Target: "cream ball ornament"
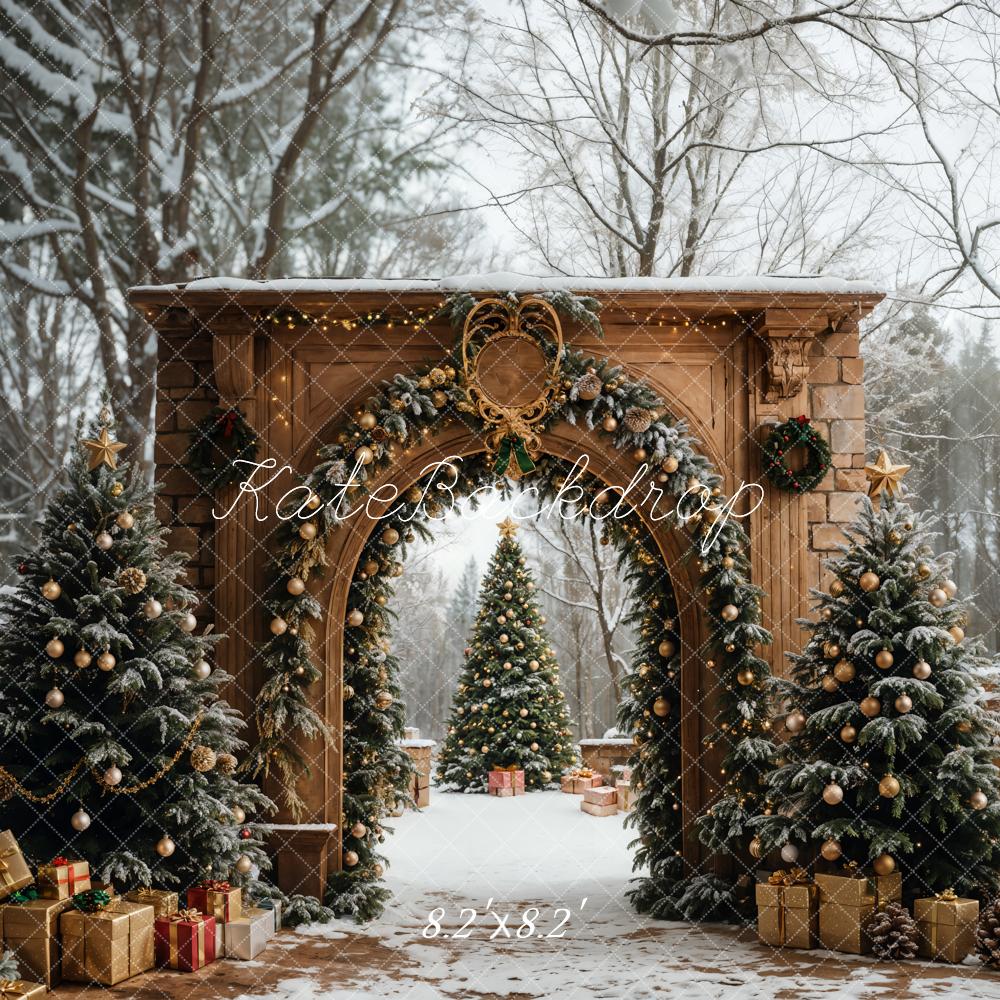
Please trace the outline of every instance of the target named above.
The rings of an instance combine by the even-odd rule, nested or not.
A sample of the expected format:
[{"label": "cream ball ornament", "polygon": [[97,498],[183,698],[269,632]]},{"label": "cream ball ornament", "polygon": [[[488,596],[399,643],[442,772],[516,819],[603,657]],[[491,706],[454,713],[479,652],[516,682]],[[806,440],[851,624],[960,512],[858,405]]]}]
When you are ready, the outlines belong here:
[{"label": "cream ball ornament", "polygon": [[73,829],[78,832],[82,832],[88,829],[91,824],[91,818],[87,812],[81,807],[71,817],[70,822]]},{"label": "cream ball ornament", "polygon": [[113,540],[111,534],[105,531],[100,531],[95,537],[95,543],[100,550],[107,551],[111,549],[113,545]]},{"label": "cream ball ornament", "polygon": [[65,699],[63,692],[58,687],[54,687],[46,693],[45,700],[46,706],[51,709],[58,709],[63,706]]},{"label": "cream ball ornament", "polygon": [[193,613],[187,610],[181,617],[178,622],[178,625],[181,630],[187,633],[193,632],[197,626],[197,619]]},{"label": "cream ball ornament", "polygon": [[358,609],[352,609],[348,612],[347,619],[347,624],[352,627],[358,627],[362,625],[364,621],[364,614]]},{"label": "cream ball ornament", "polygon": [[199,658],[194,664],[192,670],[196,679],[201,680],[205,680],[211,675],[212,669],[210,663],[203,658]]},{"label": "cream ball ornament", "polygon": [[946,593],[949,599],[954,600],[957,595],[958,589],[957,585],[952,579],[946,579],[942,584],[942,588]]},{"label": "cream ball ornament", "polygon": [[980,811],[986,808],[988,804],[988,799],[981,789],[973,793],[970,797],[970,804],[975,811]]},{"label": "cream ball ornament", "polygon": [[781,859],[787,864],[793,864],[798,860],[799,854],[799,849],[795,844],[788,843],[782,846],[780,853]]},{"label": "cream ball ornament", "polygon": [[822,798],[827,805],[833,806],[838,805],[843,801],[844,795],[843,787],[835,782],[830,782],[824,788],[822,794]]},{"label": "cream ball ornament", "polygon": [[306,586],[305,582],[301,577],[293,576],[286,582],[286,589],[289,594],[293,596],[298,596],[304,593]]},{"label": "cream ball ornament", "polygon": [[948,602],[948,596],[945,590],[939,587],[931,590],[928,596],[928,598],[931,604],[939,608]]},{"label": "cream ball ornament", "polygon": [[269,627],[272,634],[276,636],[282,635],[287,631],[288,627],[287,621],[284,618],[277,616],[271,620]]},{"label": "cream ball ornament", "polygon": [[931,665],[921,658],[913,667],[912,672],[914,677],[918,679],[925,680],[931,676],[932,670]]},{"label": "cream ball ornament", "polygon": [[253,867],[252,859],[247,854],[241,854],[237,859],[234,866],[237,872],[241,874],[249,874]]},{"label": "cream ball ornament", "polygon": [[103,772],[102,779],[105,785],[112,787],[119,785],[123,778],[122,771],[116,765],[112,765]]},{"label": "cream ball ornament", "polygon": [[723,620],[731,622],[735,620],[739,615],[739,610],[734,604],[727,604],[720,610],[720,615]]},{"label": "cream ball ornament", "polygon": [[246,812],[238,805],[234,805],[231,809],[231,816],[234,823],[241,824],[245,822],[246,818]]},{"label": "cream ball ornament", "polygon": [[150,620],[154,620],[160,617],[163,612],[163,607],[161,602],[155,598],[150,598],[143,604],[143,613],[146,618]]},{"label": "cream ball ornament", "polygon": [[127,531],[132,529],[135,523],[133,515],[128,511],[124,511],[116,516],[116,524],[123,530]]},{"label": "cream ball ornament", "polygon": [[173,855],[176,849],[176,844],[169,835],[165,835],[156,843],[155,848],[158,855],[164,858],[168,858]]},{"label": "cream ball ornament", "polygon": [[798,733],[805,727],[806,721],[806,716],[801,710],[795,709],[788,714],[785,719],[785,726],[788,731],[792,733]]}]

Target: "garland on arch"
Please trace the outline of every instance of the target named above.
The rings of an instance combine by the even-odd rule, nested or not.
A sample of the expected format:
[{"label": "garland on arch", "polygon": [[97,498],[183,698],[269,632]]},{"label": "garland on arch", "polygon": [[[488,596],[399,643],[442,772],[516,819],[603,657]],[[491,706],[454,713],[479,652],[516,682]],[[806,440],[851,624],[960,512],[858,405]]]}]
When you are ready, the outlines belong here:
[{"label": "garland on arch", "polygon": [[[760,590],[750,584],[745,534],[732,518],[719,525],[725,503],[720,482],[683,422],[670,416],[653,390],[609,362],[566,348],[562,361],[562,383],[541,431],[563,418],[611,437],[614,447],[651,466],[657,486],[677,504],[678,522],[690,533],[692,557],[698,558],[711,632],[708,649],[698,649],[718,677],[719,711],[707,743],[720,748],[723,759],[719,798],[698,822],[699,835],[711,849],[746,852],[748,820],[762,812],[761,779],[775,757],[768,712],[769,667],[754,650],[771,637],[760,625]],[[331,443],[319,450],[319,463],[305,481],[300,514],[282,525],[268,605],[272,637],[261,650],[267,678],[257,697],[256,718],[260,739],[247,765],[258,775],[277,771],[287,807],[296,818],[304,807],[297,786],[309,771],[298,746],[302,738],[332,740],[331,730],[309,705],[309,687],[322,675],[313,661],[311,622],[323,614],[307,584],[325,568],[327,540],[341,522],[331,503],[359,460],[361,483],[346,496],[353,506],[365,501],[368,482],[391,466],[401,452],[457,420],[480,429],[453,355],[413,376],[398,374],[369,399]],[[390,649],[392,578],[401,574],[408,542],[431,532],[427,522],[442,512],[419,483],[406,490],[393,517],[380,522],[366,542],[350,586],[344,635],[344,797],[340,827],[343,869],[331,878],[327,901],[337,913],[369,919],[379,914],[389,891],[380,883],[386,861],[378,851],[387,831],[383,819],[408,800],[412,764],[396,743],[404,729],[398,665]],[[653,541],[631,520],[606,522],[607,539],[619,546],[630,575],[643,581],[638,605],[643,638],[620,720],[634,732],[637,799],[631,822],[638,832],[636,865],[645,871],[632,891],[635,905],[660,915],[717,916],[733,899],[732,888],[711,876],[685,877],[680,865],[679,754],[680,703],[676,623],[668,580],[658,570]],[[465,461],[452,493],[457,497],[497,481],[488,458],[481,454]],[[532,483],[554,495],[562,464],[543,457]],[[561,295],[555,307],[572,318],[596,314],[596,301]],[[460,325],[475,300],[457,295],[442,310]]]}]

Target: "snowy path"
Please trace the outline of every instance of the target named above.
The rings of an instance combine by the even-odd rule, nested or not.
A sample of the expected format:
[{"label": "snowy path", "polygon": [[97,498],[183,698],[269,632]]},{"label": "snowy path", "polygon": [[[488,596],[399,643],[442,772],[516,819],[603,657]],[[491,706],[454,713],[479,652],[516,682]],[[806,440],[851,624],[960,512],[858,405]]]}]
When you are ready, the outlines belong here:
[{"label": "snowy path", "polygon": [[[1000,999],[1000,976],[985,972],[976,961],[958,968],[914,962],[896,966],[822,952],[774,952],[728,927],[708,927],[652,921],[634,914],[623,897],[631,866],[621,816],[595,819],[580,812],[578,797],[551,791],[506,799],[432,792],[431,807],[420,815],[409,814],[396,821],[396,832],[386,843],[392,864],[387,880],[395,895],[381,921],[364,929],[347,924],[303,929],[298,937],[322,937],[357,947],[362,937],[378,949],[373,964],[341,969],[336,983],[296,979],[270,995],[285,1000],[380,998],[403,1000],[500,997],[570,1000],[577,998],[683,997],[687,1000],[761,1000],[765,998],[936,997],[958,994]],[[515,937],[525,908],[534,905],[540,910],[532,936]],[[425,938],[429,912],[443,907],[440,935]],[[549,936],[563,914],[555,915],[557,906],[573,911],[559,938]],[[491,898],[493,912],[506,920],[511,937],[496,935],[499,920],[485,911]],[[479,917],[456,939],[470,913],[460,914],[461,907],[476,908]]]}]

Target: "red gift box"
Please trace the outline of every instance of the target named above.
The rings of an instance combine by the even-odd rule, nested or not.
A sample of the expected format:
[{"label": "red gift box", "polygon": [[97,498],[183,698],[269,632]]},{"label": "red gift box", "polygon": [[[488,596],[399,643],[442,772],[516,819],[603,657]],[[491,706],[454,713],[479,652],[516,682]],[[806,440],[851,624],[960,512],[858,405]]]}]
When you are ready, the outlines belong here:
[{"label": "red gift box", "polygon": [[488,794],[502,796],[511,796],[525,793],[525,783],[524,771],[513,766],[509,768],[491,770],[488,775]]},{"label": "red gift box", "polygon": [[155,918],[155,956],[157,966],[165,966],[182,971],[193,972],[216,960],[216,929],[215,918],[187,908],[174,914]]},{"label": "red gift box", "polygon": [[219,880],[205,879],[196,886],[187,890],[187,904],[190,908],[212,916],[221,924],[240,918],[242,914],[242,893],[240,888],[231,888],[228,882]]}]

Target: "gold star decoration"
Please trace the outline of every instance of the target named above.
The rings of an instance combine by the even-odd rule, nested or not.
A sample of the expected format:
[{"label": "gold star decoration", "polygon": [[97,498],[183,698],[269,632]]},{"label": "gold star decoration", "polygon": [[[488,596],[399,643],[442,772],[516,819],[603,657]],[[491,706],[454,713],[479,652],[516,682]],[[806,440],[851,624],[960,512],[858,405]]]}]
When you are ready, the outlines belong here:
[{"label": "gold star decoration", "polygon": [[498,523],[497,526],[500,530],[500,535],[504,538],[513,538],[518,528],[518,524],[508,516],[503,521]]},{"label": "gold star decoration", "polygon": [[912,467],[908,465],[896,465],[891,462],[886,451],[881,449],[876,462],[865,466],[865,474],[870,484],[868,492],[870,497],[877,498],[883,490],[891,497],[899,492],[902,478]]},{"label": "gold star decoration", "polygon": [[126,447],[125,443],[118,442],[111,440],[106,427],[102,427],[99,437],[95,439],[83,439],[81,444],[90,451],[89,462],[89,469],[93,470],[103,463],[112,469],[117,468],[118,460],[117,453]]}]

